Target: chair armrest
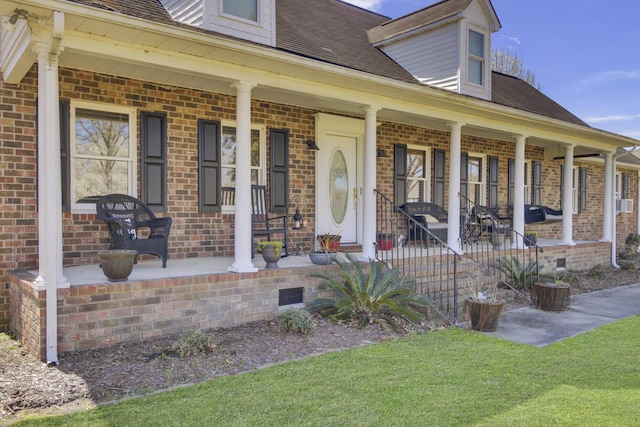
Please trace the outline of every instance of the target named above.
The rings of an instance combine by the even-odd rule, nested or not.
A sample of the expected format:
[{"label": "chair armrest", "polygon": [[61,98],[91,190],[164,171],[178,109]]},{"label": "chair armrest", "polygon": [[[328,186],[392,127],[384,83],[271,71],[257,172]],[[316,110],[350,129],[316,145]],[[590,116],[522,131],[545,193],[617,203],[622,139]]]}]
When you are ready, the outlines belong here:
[{"label": "chair armrest", "polygon": [[150,228],[150,232],[149,237],[167,236],[168,237],[171,225],[172,225],[172,217],[161,217],[159,218],[155,218],[148,221],[144,224],[139,224],[140,227],[144,226],[148,226]]}]

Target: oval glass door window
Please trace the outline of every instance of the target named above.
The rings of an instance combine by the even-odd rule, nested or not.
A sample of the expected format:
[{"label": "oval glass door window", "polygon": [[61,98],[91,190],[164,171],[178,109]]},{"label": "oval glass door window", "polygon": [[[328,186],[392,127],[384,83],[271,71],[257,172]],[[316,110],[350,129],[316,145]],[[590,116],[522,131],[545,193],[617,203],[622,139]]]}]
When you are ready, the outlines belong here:
[{"label": "oval glass door window", "polygon": [[348,192],[349,180],[347,166],[343,152],[338,149],[333,154],[330,162],[329,183],[329,197],[331,214],[336,224],[340,224],[344,221],[346,214],[348,202]]}]

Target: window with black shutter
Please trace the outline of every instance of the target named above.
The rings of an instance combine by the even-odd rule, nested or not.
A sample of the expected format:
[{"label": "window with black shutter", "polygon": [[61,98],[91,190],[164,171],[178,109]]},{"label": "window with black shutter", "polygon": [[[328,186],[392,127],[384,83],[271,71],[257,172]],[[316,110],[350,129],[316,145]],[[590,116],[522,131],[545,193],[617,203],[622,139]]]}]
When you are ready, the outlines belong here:
[{"label": "window with black shutter", "polygon": [[222,206],[220,182],[221,182],[221,127],[219,122],[206,120],[198,120],[198,137],[199,201],[199,205],[200,211],[204,213],[219,212]]},{"label": "window with black shutter", "polygon": [[269,190],[270,196],[270,211],[276,213],[286,213],[288,205],[288,161],[289,157],[288,153],[289,131],[284,129],[271,129],[270,134],[270,186]]},{"label": "window with black shutter", "polygon": [[161,212],[166,210],[166,168],[167,148],[166,113],[159,113],[141,112],[141,200],[156,212]]}]

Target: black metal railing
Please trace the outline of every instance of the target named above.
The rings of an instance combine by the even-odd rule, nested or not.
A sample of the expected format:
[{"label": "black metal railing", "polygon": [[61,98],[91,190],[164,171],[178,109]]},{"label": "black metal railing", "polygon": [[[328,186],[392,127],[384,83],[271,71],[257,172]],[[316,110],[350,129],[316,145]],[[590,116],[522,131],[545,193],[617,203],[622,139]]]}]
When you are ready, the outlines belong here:
[{"label": "black metal railing", "polygon": [[532,283],[539,280],[538,254],[544,251],[537,244],[522,234],[513,229],[511,218],[501,216],[496,211],[477,204],[460,194],[460,246],[465,257],[471,258],[480,264],[494,275],[498,281],[513,289],[518,296],[531,301],[532,295]]},{"label": "black metal railing", "polygon": [[447,245],[445,241],[428,230],[426,226],[418,221],[375,189],[377,212],[376,261],[381,262],[389,268],[397,267],[403,276],[413,276],[416,280],[416,291],[429,297],[433,304],[433,309],[447,321],[456,325],[458,316],[458,285],[459,263],[462,254]]}]

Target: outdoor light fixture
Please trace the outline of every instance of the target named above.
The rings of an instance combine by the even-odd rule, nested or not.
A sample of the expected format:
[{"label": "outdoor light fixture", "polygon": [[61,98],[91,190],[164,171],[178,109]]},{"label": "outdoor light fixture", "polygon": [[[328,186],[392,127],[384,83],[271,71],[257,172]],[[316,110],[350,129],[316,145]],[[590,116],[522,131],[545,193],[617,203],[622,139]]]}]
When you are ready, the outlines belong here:
[{"label": "outdoor light fixture", "polygon": [[308,149],[313,150],[319,150],[319,148],[316,144],[314,140],[310,139],[306,141],[306,146],[307,144]]},{"label": "outdoor light fixture", "polygon": [[303,227],[304,222],[297,206],[296,209],[295,213],[293,217],[294,222],[293,229],[297,230]]},{"label": "outdoor light fixture", "polygon": [[18,9],[17,7],[14,11],[13,15],[7,20],[2,22],[2,24],[7,31],[14,31],[15,29],[15,25],[17,22],[19,18],[26,19],[27,19],[28,15],[28,11],[23,9]]},{"label": "outdoor light fixture", "polygon": [[388,158],[389,156],[383,148],[378,148],[377,151],[377,157],[380,158]]}]

